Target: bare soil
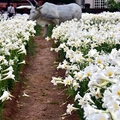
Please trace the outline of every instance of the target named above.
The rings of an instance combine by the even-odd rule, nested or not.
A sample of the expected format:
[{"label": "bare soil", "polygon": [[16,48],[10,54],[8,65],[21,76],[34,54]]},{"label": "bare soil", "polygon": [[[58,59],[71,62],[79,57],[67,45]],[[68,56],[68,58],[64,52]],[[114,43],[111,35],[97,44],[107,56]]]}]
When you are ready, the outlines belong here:
[{"label": "bare soil", "polygon": [[[27,59],[27,64],[24,69],[22,74],[22,78],[23,78],[21,83],[19,82],[16,83],[14,88],[12,92],[12,95],[14,95],[14,99],[13,97],[12,100],[8,100],[3,110],[3,120],[62,120],[62,114],[64,114],[66,109],[66,104],[64,105],[65,101],[66,102],[70,100],[66,99],[67,97],[64,92],[62,92],[65,88],[61,86],[54,86],[51,82],[52,76],[64,76],[64,71],[59,70],[58,72],[53,62],[56,60],[57,54],[53,52],[49,51],[53,43],[52,41],[47,41],[38,36],[34,37],[34,41],[36,45],[36,52],[34,56]],[[64,119],[65,120],[79,120],[79,118],[76,113],[74,114],[69,116]]]}]

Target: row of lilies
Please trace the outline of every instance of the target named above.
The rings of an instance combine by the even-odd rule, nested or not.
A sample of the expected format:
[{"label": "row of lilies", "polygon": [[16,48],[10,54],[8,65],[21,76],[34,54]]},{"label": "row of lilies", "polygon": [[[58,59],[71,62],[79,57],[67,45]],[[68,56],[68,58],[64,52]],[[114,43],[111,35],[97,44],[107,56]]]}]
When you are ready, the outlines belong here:
[{"label": "row of lilies", "polygon": [[0,108],[6,100],[11,99],[12,99],[13,95],[10,92],[13,87],[15,82],[19,81],[19,74],[21,71],[23,64],[25,64],[25,56],[27,53],[27,47],[30,39],[35,35],[35,31],[34,28],[36,24],[34,23],[36,22],[28,21],[27,22],[28,16],[28,15],[20,15],[18,16],[13,17],[15,18],[10,18],[6,20],[3,19],[1,15],[0,18]]},{"label": "row of lilies", "polygon": [[67,21],[59,26],[56,26],[53,30],[52,37],[55,41],[56,47],[50,49],[54,51],[58,52],[62,60],[58,65],[56,69],[65,69],[65,76],[54,77],[53,75],[51,82],[55,85],[63,84],[67,89],[70,95],[73,97],[74,103],[69,103],[67,106],[66,113],[62,116],[63,120],[67,115],[72,115],[73,111],[77,111],[79,115],[81,120],[120,120],[120,16],[120,12],[114,12],[112,13],[108,12],[104,12],[99,14],[95,14],[83,13],[82,15],[82,19],[78,21],[75,19],[71,21]]}]

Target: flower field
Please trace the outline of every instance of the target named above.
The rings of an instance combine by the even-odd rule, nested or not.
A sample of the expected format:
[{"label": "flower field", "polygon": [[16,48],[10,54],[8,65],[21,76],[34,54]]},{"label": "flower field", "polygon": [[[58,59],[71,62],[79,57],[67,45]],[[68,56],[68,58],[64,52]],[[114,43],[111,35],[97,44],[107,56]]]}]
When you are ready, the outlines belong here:
[{"label": "flower field", "polygon": [[[57,69],[62,69],[66,70],[64,78],[63,76],[55,77],[53,76],[51,81],[53,85],[57,85],[62,84],[67,88],[67,92],[73,99],[74,103],[68,103],[66,111],[62,118],[64,119],[67,116],[73,114],[73,111],[77,111],[79,116],[81,120],[119,120],[120,112],[120,16],[120,12],[109,13],[111,12],[104,12],[99,14],[94,14],[82,13],[82,18],[79,22],[75,19],[70,21],[67,21],[58,26],[54,27],[51,38],[54,39],[55,47],[51,48],[51,51],[55,51],[59,53],[59,55],[61,62],[58,63]],[[35,29],[36,23],[28,20],[28,15],[24,15],[20,16],[16,16],[13,18],[5,20],[0,15],[0,114],[6,100],[12,99],[13,95],[9,92],[13,89],[14,83],[20,80],[20,73],[25,62],[25,57],[27,54],[30,40],[34,37],[36,32]]]},{"label": "flower field", "polygon": [[67,115],[71,114],[74,110],[78,112],[81,120],[119,120],[120,118],[120,63],[120,12],[109,13],[111,12],[104,12],[99,14],[93,14],[83,13],[80,21],[75,20],[75,19],[71,21],[67,21],[59,26],[57,26],[53,29],[52,38],[55,39],[55,47],[51,48],[51,51],[55,51],[59,53],[62,62],[58,63],[57,69],[65,69],[66,71],[64,79],[62,76],[56,77],[53,76],[51,82],[55,85],[62,84],[67,87],[67,91],[74,101],[74,104],[68,104],[66,112],[63,116],[63,120]]},{"label": "flower field", "polygon": [[29,43],[30,39],[35,35],[35,31],[34,26],[35,28],[36,23],[31,21],[27,21],[27,20],[29,16],[28,15],[24,15],[22,16],[16,16],[13,18],[12,18],[5,20],[0,15],[0,112],[1,114],[1,110],[6,100],[11,99],[15,96],[12,96],[10,92],[10,91],[13,87],[15,82],[19,81],[20,80],[19,76],[23,66],[25,63],[25,55],[27,54],[27,50]]}]

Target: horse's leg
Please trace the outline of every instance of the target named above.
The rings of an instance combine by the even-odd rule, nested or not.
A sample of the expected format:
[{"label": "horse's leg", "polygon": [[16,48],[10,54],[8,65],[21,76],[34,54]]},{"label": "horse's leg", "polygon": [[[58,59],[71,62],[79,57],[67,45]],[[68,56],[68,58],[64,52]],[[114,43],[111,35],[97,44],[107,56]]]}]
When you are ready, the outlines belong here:
[{"label": "horse's leg", "polygon": [[59,25],[60,23],[59,19],[54,19],[53,22],[55,25]]},{"label": "horse's leg", "polygon": [[48,25],[45,25],[44,28],[44,32],[42,36],[45,37],[47,36],[47,33]]}]

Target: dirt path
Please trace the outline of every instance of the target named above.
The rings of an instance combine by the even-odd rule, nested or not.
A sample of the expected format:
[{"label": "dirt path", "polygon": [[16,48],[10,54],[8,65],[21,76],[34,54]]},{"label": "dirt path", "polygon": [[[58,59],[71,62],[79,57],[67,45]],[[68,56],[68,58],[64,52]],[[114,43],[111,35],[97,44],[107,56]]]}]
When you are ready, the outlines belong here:
[{"label": "dirt path", "polygon": [[[65,111],[66,107],[64,106],[60,107],[66,100],[64,93],[60,94],[62,90],[63,89],[58,89],[58,87],[52,85],[51,80],[52,76],[54,76],[58,74],[54,66],[53,62],[54,62],[56,58],[56,54],[52,52],[50,52],[50,48],[52,44],[53,43],[49,41],[49,42],[39,37],[35,37],[35,42],[37,46],[36,49],[36,53],[34,57],[30,58],[29,62],[28,60],[29,65],[25,70],[24,74],[26,79],[24,83],[24,87],[19,101],[16,100],[15,99],[15,103],[17,101],[17,108],[11,113],[13,114],[11,119],[9,120],[61,120],[61,116]],[[74,116],[71,116],[65,119],[66,120],[78,120],[78,118]],[[23,95],[24,91],[27,95],[30,95],[28,97]],[[13,113],[14,111],[14,115]]]}]

